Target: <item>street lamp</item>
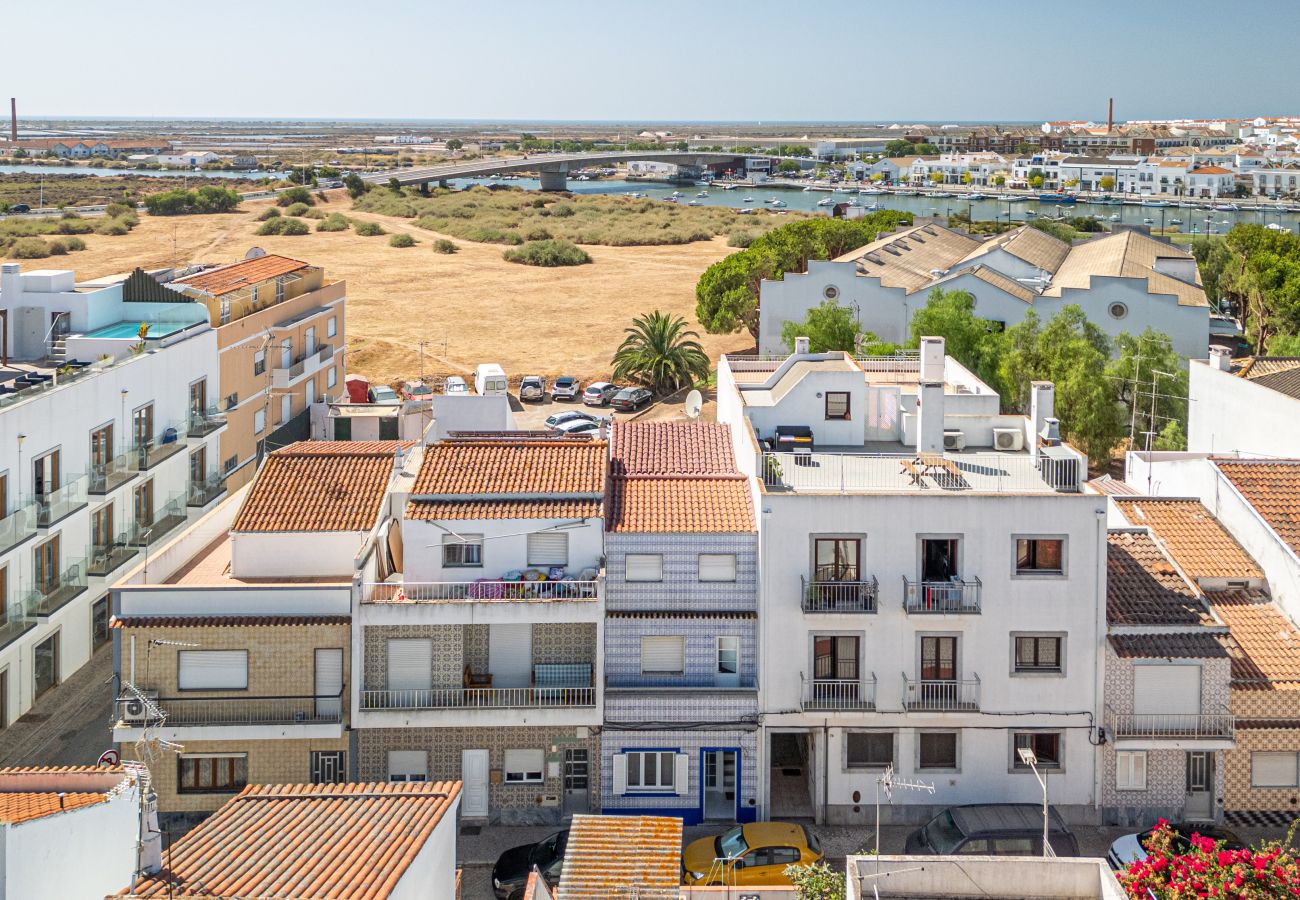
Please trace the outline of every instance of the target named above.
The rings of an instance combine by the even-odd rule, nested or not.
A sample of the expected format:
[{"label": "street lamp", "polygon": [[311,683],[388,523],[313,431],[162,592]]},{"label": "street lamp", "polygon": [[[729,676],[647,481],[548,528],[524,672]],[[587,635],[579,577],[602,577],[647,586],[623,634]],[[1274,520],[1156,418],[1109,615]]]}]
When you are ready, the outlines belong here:
[{"label": "street lamp", "polygon": [[1033,750],[1027,747],[1019,747],[1017,751],[1021,762],[1030,767],[1043,789],[1043,848],[1042,853],[1045,858],[1050,854],[1049,829],[1048,787],[1045,773],[1040,773],[1037,767],[1037,757]]}]

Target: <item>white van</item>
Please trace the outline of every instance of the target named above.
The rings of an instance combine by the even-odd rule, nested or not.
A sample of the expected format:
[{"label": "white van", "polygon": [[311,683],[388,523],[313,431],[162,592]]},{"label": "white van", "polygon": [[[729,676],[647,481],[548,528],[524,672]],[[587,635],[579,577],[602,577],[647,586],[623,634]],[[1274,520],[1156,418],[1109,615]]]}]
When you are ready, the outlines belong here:
[{"label": "white van", "polygon": [[504,395],[508,393],[508,383],[505,373],[499,364],[491,363],[486,363],[476,366],[474,382],[476,393],[481,396],[498,395]]}]

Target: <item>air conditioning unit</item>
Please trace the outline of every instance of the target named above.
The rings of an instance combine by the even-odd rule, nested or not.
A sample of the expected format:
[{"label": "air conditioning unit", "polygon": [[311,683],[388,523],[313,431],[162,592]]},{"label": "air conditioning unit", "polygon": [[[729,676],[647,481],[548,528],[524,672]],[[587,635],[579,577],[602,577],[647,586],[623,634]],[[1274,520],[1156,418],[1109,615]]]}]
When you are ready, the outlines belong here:
[{"label": "air conditioning unit", "polygon": [[[136,696],[125,701],[122,718],[125,724],[132,725],[144,725],[150,718],[149,708],[145,701]],[[140,691],[149,701],[156,701],[159,695],[157,691]]]},{"label": "air conditioning unit", "polygon": [[993,428],[993,435],[994,448],[999,451],[1018,451],[1023,448],[1024,440],[1024,433],[1022,428]]},{"label": "air conditioning unit", "polygon": [[945,430],[943,437],[943,445],[945,450],[961,450],[965,448],[966,442],[964,432],[957,430]]}]

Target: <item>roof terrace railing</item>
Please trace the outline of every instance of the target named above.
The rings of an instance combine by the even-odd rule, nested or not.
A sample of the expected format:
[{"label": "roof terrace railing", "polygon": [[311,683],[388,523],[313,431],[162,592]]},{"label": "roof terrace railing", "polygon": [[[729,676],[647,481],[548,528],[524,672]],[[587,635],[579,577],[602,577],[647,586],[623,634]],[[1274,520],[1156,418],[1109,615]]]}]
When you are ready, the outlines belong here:
[{"label": "roof terrace railing", "polygon": [[979,452],[954,454],[786,452],[762,452],[759,469],[765,487],[770,491],[809,492],[824,493],[941,491],[1003,493],[1026,492],[1079,492],[1081,473],[1087,470],[1082,459],[1033,458],[1026,454]]}]

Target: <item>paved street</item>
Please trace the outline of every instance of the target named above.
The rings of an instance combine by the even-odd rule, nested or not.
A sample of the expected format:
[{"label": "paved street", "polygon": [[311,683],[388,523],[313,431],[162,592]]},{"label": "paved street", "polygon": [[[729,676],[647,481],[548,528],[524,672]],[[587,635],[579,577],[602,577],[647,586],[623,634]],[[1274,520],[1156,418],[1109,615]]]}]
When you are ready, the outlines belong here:
[{"label": "paved street", "polygon": [[99,649],[88,663],[59,685],[40,698],[30,711],[0,733],[0,766],[94,764],[102,752],[112,747],[109,727],[112,708],[111,678],[112,674],[111,643]]}]

